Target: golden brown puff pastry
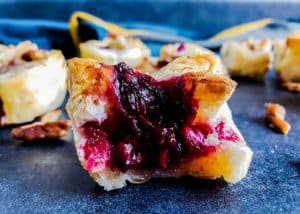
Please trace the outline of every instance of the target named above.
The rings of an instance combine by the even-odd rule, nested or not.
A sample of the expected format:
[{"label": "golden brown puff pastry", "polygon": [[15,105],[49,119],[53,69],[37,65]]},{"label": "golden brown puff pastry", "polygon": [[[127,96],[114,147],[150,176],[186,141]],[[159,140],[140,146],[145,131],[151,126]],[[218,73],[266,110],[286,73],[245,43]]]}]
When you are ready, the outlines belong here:
[{"label": "golden brown puff pastry", "polygon": [[232,41],[225,42],[222,46],[221,51],[221,55],[224,62],[229,71],[230,75],[240,77],[245,77],[257,80],[262,80],[267,72],[270,70],[272,61],[272,53],[271,55],[272,45],[270,39],[258,40],[253,40],[249,39],[242,41],[238,42]]},{"label": "golden brown puff pastry", "polygon": [[56,50],[47,51],[38,49],[38,46],[28,41],[25,41],[15,46],[11,45],[7,46],[3,45],[0,46],[0,126],[12,124],[17,124],[31,121],[36,117],[59,107],[62,103],[66,94],[66,89],[67,69],[64,57],[60,51]]},{"label": "golden brown puff pastry", "polygon": [[283,40],[278,40],[274,42],[275,62],[275,67],[277,74],[278,79],[283,87],[287,88],[290,91],[300,92],[300,33],[295,33]]},{"label": "golden brown puff pastry", "polygon": [[213,61],[206,55],[199,55],[195,57],[187,57],[179,58],[170,63],[162,70],[151,76],[133,69],[124,63],[120,63],[116,65],[107,65],[91,59],[82,59],[76,58],[69,60],[68,65],[70,72],[69,86],[70,98],[67,105],[68,113],[71,119],[74,132],[75,145],[79,159],[83,166],[96,181],[107,190],[121,188],[126,185],[126,181],[133,183],[142,183],[153,177],[178,177],[187,175],[210,179],[214,179],[222,177],[229,183],[235,183],[245,177],[252,158],[252,152],[232,120],[230,109],[226,103],[236,87],[236,83],[229,78],[213,71]]}]

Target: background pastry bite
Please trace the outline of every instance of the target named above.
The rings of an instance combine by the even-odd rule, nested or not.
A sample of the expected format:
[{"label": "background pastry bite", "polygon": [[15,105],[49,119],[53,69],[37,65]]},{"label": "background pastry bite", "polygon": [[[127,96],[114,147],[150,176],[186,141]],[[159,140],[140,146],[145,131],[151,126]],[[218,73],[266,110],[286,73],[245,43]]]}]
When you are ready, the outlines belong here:
[{"label": "background pastry bite", "polygon": [[225,42],[222,46],[221,51],[221,56],[231,76],[236,76],[245,77],[257,80],[262,80],[267,72],[271,69],[272,55],[271,53],[272,47],[271,41],[268,39],[260,40],[256,40],[248,39],[240,42],[232,41]]},{"label": "background pastry bite", "polygon": [[171,62],[175,59],[179,57],[188,56],[202,55],[203,54],[210,55],[214,55],[214,66],[220,73],[227,74],[227,71],[221,59],[211,51],[210,50],[193,43],[186,43],[182,42],[180,43],[168,44],[163,46],[160,51],[160,56],[158,64],[158,67],[162,67]]},{"label": "background pastry bite", "polygon": [[275,63],[275,68],[277,73],[277,77],[281,85],[286,88],[290,91],[300,92],[300,32],[291,35],[285,39],[281,40],[274,41]]},{"label": "background pastry bite", "polygon": [[160,59],[165,61],[170,62],[179,57],[184,56],[193,56],[198,54],[202,54],[206,53],[209,54],[213,53],[211,51],[207,49],[192,43],[188,43],[182,42],[180,43],[168,44],[163,46],[160,51]]},{"label": "background pastry bite", "polygon": [[15,45],[4,46],[3,44],[0,49],[0,126],[2,125],[17,124],[32,121],[34,118],[59,107],[62,103],[66,94],[66,88],[67,70],[64,57],[60,51],[56,50],[47,51],[38,49],[37,45],[27,41],[14,46]]},{"label": "background pastry bite", "polygon": [[[94,60],[88,59],[73,59],[69,61],[68,66],[70,70],[69,86],[70,96],[67,106],[68,113],[72,121],[76,150],[82,165],[97,182],[107,190],[117,189],[126,185],[126,181],[137,183],[144,182],[152,177],[176,177],[188,175],[213,179],[223,177],[227,182],[234,183],[245,177],[252,158],[252,152],[233,122],[230,110],[226,103],[235,89],[236,83],[227,77],[210,71],[211,67],[205,58],[200,56],[178,58],[168,65],[169,70],[174,69],[173,74],[167,70],[158,71],[160,76],[149,76],[133,69],[122,63],[114,66],[102,64]],[[180,71],[184,63],[188,65]],[[199,72],[195,71],[198,66]]]},{"label": "background pastry bite", "polygon": [[132,67],[137,69],[144,68],[148,68],[149,64],[149,60],[151,53],[150,49],[140,40],[136,38],[121,36],[123,35],[115,35],[110,34],[107,37],[100,41],[98,40],[90,40],[80,44],[79,47],[80,52],[80,56],[84,58],[91,58],[96,59],[106,64],[116,64],[120,62],[125,62]]},{"label": "background pastry bite", "polygon": [[224,75],[224,72],[219,65],[220,60],[217,55],[208,53],[203,53],[201,54],[197,54],[192,57],[188,56],[185,56],[176,58],[170,63],[164,66],[158,71],[151,74],[154,78],[159,79],[164,79],[169,78],[175,76],[181,75],[185,73],[208,73],[215,74]]}]

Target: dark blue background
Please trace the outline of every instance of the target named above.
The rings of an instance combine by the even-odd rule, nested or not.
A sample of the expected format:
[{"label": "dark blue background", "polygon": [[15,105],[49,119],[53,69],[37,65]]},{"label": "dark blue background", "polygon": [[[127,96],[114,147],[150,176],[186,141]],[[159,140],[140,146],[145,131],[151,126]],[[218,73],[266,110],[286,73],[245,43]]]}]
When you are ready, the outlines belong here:
[{"label": "dark blue background", "polygon": [[242,22],[246,22],[267,17],[282,19],[295,18],[300,18],[300,3],[296,0],[291,1],[265,0],[258,1],[236,0],[142,0],[26,0],[0,0],[0,8],[1,10],[0,17],[9,18],[26,18],[59,20],[66,21],[74,10],[81,10],[93,13],[107,20],[118,22],[136,21],[157,23],[177,27],[191,29],[197,29],[202,37],[206,37],[218,32],[223,29]]},{"label": "dark blue background", "polygon": [[[34,41],[42,48],[53,48],[62,49],[67,58],[74,56],[76,52],[69,35],[67,22],[74,11],[79,10],[86,11],[98,16],[106,20],[124,24],[125,26],[138,27],[150,26],[158,31],[170,32],[175,32],[196,39],[204,39],[209,37],[223,29],[242,23],[268,17],[286,20],[300,20],[300,1],[295,1],[287,2],[264,0],[258,3],[257,1],[199,0],[143,0],[80,0],[0,0],[0,43],[11,44],[28,39]],[[163,26],[163,28],[158,28],[158,26]]]}]

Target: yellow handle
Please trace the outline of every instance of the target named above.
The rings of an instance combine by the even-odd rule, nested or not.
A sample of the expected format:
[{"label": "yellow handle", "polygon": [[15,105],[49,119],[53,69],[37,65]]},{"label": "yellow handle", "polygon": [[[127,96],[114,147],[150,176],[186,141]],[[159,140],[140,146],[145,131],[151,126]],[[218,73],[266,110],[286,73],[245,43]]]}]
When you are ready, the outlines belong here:
[{"label": "yellow handle", "polygon": [[271,19],[262,19],[252,22],[250,22],[232,27],[224,30],[210,38],[214,40],[215,40],[238,36],[245,33],[260,29],[273,22],[273,20]]},{"label": "yellow handle", "polygon": [[[72,39],[77,48],[80,42],[79,31],[78,26],[79,28],[79,20],[87,21],[99,26],[105,29],[109,32],[113,34],[136,37],[144,35],[153,35],[154,33],[150,31],[138,29],[126,29],[119,26],[115,24],[107,22],[97,17],[85,12],[79,11],[73,13],[70,19],[69,24],[70,31]],[[222,31],[209,39],[215,40],[227,38],[232,38],[239,35],[256,30],[260,29],[273,22],[273,19],[263,19],[243,24],[232,27]]]},{"label": "yellow handle", "polygon": [[127,36],[137,36],[142,35],[151,34],[151,32],[144,30],[135,29],[131,30],[123,28],[115,24],[107,22],[97,17],[85,12],[78,11],[73,13],[70,19],[69,23],[69,27],[71,35],[73,41],[76,46],[80,43],[80,39],[78,30],[79,24],[79,19],[81,20],[88,21],[105,29],[109,32],[113,34],[115,34]]}]

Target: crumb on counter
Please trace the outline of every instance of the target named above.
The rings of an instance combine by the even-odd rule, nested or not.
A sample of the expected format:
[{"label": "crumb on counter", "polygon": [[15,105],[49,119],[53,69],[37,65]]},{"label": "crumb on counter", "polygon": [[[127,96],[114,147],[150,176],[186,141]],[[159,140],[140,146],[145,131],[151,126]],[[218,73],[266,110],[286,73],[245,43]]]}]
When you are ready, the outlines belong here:
[{"label": "crumb on counter", "polygon": [[266,108],[266,120],[270,127],[280,131],[281,133],[285,135],[289,132],[290,128],[290,124],[289,123],[285,121],[286,110],[285,109],[282,105],[275,103],[267,103],[265,104]]}]

